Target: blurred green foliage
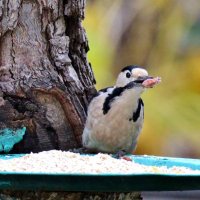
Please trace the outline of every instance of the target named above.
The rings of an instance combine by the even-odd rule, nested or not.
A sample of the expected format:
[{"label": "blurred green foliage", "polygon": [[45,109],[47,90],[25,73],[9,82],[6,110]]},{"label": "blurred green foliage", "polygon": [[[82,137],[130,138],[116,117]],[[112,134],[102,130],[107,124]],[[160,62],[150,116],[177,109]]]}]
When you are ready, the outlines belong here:
[{"label": "blurred green foliage", "polygon": [[137,154],[150,154],[170,156],[189,157],[200,157],[200,11],[200,0],[150,0],[117,0],[113,1],[103,0],[87,0],[86,15],[84,26],[88,36],[90,49],[88,56],[93,68],[97,82],[97,89],[99,89],[114,84],[117,75],[122,67],[127,65],[134,64],[145,66],[151,75],[162,77],[162,84],[155,88],[144,93],[143,98],[145,105],[145,122],[143,130],[138,143]]}]

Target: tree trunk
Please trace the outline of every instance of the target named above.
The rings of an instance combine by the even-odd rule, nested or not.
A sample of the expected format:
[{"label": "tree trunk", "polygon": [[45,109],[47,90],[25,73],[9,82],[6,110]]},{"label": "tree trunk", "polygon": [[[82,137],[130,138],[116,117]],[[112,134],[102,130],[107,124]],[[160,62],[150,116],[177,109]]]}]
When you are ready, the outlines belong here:
[{"label": "tree trunk", "polygon": [[81,23],[84,17],[85,0],[0,0],[0,104],[0,126],[2,136],[6,127],[17,137],[15,130],[25,128],[25,134],[14,144],[8,149],[5,144],[2,144],[1,152],[19,153],[36,152],[44,150],[57,149],[65,150],[81,146],[81,136],[86,116],[86,111],[89,98],[96,92],[94,86],[95,81],[91,67],[87,60],[86,54],[89,49],[86,35]]}]

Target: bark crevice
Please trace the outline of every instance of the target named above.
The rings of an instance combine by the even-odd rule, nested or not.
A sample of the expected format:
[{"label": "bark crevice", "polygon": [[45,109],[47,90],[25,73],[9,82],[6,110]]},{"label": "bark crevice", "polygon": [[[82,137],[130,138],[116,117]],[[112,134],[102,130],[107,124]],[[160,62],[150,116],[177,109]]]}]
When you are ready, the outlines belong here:
[{"label": "bark crevice", "polygon": [[94,87],[94,76],[86,56],[88,49],[88,45],[84,29],[82,27],[81,22],[84,17],[84,11],[85,1],[80,1],[75,0],[67,1],[48,1],[38,0],[35,2],[27,0],[23,0],[12,1],[6,0],[0,2],[0,37],[0,88],[5,105],[0,105],[0,129],[7,127],[12,129],[24,126],[27,128],[23,141],[15,145],[12,152],[20,153],[33,151],[34,152],[50,149],[60,149],[65,150],[81,146],[81,137],[86,117],[86,112],[88,104],[88,100],[96,91]]}]

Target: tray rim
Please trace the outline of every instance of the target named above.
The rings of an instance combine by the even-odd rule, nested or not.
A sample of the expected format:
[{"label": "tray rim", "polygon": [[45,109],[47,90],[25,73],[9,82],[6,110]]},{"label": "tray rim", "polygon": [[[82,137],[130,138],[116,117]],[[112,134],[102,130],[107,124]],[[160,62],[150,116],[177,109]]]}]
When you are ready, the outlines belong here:
[{"label": "tray rim", "polygon": [[132,173],[128,174],[120,173],[122,174],[112,173],[92,173],[56,173],[32,172],[0,172],[0,175],[16,175],[21,176],[19,175],[35,176],[33,175],[42,176],[94,176],[111,177],[116,176],[120,177],[125,176],[125,177],[132,176],[158,176],[175,177],[200,177],[200,174],[180,174],[172,173],[174,174],[162,173]]}]

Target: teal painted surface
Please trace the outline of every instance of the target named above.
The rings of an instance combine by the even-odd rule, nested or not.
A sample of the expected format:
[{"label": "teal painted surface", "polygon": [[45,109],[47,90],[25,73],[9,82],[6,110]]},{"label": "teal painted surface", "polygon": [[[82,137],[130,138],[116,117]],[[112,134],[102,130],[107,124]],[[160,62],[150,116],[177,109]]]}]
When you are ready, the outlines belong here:
[{"label": "teal painted surface", "polygon": [[23,128],[15,130],[7,128],[2,130],[0,130],[0,152],[9,153],[9,151],[11,151],[14,145],[22,140],[24,135],[26,131],[26,127],[21,127]]},{"label": "teal painted surface", "polygon": [[[194,170],[200,170],[200,159],[181,158],[170,157],[166,157],[150,156],[136,156],[130,155],[129,157],[137,163],[150,166],[152,165],[160,167],[161,166],[167,166],[168,168],[171,167],[175,166],[184,167],[190,168]],[[199,175],[200,177],[200,174]]]}]

